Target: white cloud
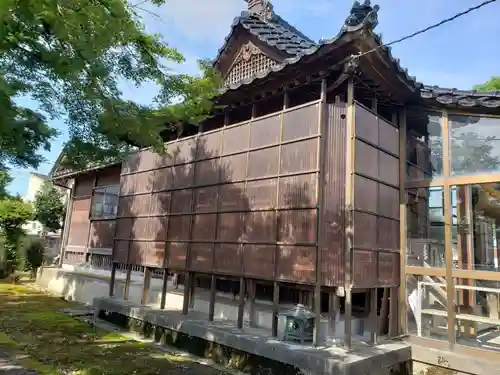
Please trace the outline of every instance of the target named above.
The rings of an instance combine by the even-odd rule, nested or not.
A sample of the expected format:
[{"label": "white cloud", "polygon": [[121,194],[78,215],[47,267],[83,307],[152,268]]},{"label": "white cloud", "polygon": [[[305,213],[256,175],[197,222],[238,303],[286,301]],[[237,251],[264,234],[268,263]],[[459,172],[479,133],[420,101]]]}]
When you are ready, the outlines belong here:
[{"label": "white cloud", "polygon": [[[243,0],[169,0],[159,9],[148,7],[148,9],[157,13],[168,27],[173,27],[188,38],[211,43],[221,43],[223,39],[229,32],[232,21],[239,13],[247,7]],[[152,19],[146,15],[144,16],[154,21],[154,16]]]}]

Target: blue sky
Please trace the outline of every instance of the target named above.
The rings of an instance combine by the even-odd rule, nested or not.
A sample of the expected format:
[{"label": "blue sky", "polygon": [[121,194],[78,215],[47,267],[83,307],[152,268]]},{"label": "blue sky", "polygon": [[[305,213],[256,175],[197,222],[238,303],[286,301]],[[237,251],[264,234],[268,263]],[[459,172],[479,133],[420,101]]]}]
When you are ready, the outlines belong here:
[{"label": "blue sky", "polygon": [[[500,12],[499,1],[429,32],[394,46],[392,54],[400,59],[402,65],[422,83],[462,89],[469,89],[475,84],[484,82],[493,75],[500,75],[500,45],[498,41],[500,26],[498,19]],[[195,73],[197,58],[214,58],[229,31],[233,18],[246,8],[244,0],[167,0],[167,4],[160,8],[147,6],[155,15],[144,13],[146,28],[149,32],[162,34],[172,47],[176,47],[186,58],[186,63],[175,69],[188,73]],[[378,32],[383,34],[383,41],[388,42],[416,31],[478,4],[481,0],[378,0],[371,3],[380,5]],[[331,37],[337,34],[352,5],[353,0],[272,0],[275,11],[293,25],[314,40]],[[63,119],[51,123],[63,134],[52,142],[52,150],[43,154],[48,161],[39,167],[38,173],[48,173],[68,136]],[[147,104],[156,93],[154,85],[146,85],[138,89],[124,83],[123,92],[127,98]],[[12,193],[25,194],[30,170],[13,169],[14,180],[10,187]],[[32,106],[37,105],[26,100],[23,104]]]}]

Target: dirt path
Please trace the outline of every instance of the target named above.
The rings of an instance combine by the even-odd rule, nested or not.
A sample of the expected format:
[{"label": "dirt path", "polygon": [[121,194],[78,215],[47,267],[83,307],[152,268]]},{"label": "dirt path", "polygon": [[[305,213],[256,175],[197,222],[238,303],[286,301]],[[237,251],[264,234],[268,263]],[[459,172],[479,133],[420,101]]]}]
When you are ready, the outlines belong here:
[{"label": "dirt path", "polygon": [[23,367],[15,363],[11,360],[7,354],[0,352],[0,375],[39,375],[36,371],[26,369]]}]

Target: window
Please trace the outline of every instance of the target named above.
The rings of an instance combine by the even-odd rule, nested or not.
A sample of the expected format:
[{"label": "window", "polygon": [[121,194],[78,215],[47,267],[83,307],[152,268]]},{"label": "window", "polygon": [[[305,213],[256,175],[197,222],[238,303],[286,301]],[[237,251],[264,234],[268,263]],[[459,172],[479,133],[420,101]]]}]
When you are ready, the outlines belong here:
[{"label": "window", "polygon": [[107,187],[97,188],[94,191],[91,213],[92,218],[112,218],[116,217],[117,213],[119,196],[119,185],[112,185]]}]

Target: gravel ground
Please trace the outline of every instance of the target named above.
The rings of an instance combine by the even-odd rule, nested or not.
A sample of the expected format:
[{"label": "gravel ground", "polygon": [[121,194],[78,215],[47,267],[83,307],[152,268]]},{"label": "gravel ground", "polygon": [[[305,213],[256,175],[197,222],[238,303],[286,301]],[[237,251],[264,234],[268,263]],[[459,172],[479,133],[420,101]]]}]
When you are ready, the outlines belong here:
[{"label": "gravel ground", "polygon": [[16,364],[4,353],[0,352],[0,375],[38,375],[36,371],[26,369]]}]

